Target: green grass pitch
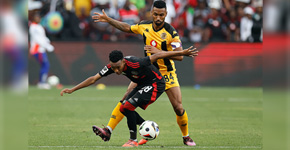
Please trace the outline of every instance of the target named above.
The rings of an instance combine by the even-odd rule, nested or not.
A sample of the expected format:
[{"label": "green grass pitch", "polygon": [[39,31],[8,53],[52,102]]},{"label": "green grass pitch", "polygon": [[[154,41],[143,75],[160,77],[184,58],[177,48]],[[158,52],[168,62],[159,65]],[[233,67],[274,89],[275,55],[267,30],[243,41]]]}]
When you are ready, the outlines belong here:
[{"label": "green grass pitch", "polygon": [[[109,142],[104,142],[92,132],[91,126],[95,125],[99,126],[106,125],[113,109],[124,93],[127,87],[123,86],[110,86],[103,90],[98,90],[92,86],[61,97],[59,89],[44,90],[40,90],[35,87],[30,87],[28,99],[29,120],[28,141],[29,149],[36,150],[59,150],[63,149],[67,150],[76,149],[80,150],[111,149],[122,149],[122,145],[129,139],[129,133],[125,117],[115,129]],[[189,129],[190,135],[197,144],[193,149],[262,149],[262,88],[214,87],[203,87],[196,91],[193,87],[181,87],[183,100],[183,105],[187,112],[189,119]],[[160,133],[158,137],[154,140],[149,142],[145,145],[139,146],[138,149],[186,149],[193,148],[183,145],[181,133],[176,122],[176,117],[172,107],[165,93],[145,111],[139,108],[135,110],[146,120],[153,120],[159,125]],[[140,140],[139,134],[137,139]]]}]

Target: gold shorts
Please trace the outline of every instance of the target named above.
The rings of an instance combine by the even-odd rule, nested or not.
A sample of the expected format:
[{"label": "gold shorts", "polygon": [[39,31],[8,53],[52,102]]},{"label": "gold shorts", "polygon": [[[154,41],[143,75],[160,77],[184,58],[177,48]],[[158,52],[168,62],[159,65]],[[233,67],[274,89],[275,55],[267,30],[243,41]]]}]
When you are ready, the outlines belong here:
[{"label": "gold shorts", "polygon": [[165,90],[170,89],[170,88],[179,86],[179,84],[178,80],[177,75],[174,71],[172,72],[167,72],[163,71],[165,72],[162,71],[161,73],[163,76],[165,80],[166,85]]}]

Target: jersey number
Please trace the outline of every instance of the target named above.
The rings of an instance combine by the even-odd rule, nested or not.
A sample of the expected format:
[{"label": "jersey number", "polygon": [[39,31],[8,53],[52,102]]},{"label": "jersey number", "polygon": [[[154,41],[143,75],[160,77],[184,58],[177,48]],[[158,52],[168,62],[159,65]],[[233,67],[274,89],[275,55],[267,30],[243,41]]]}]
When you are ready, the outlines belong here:
[{"label": "jersey number", "polygon": [[141,95],[143,91],[147,93],[149,91],[152,89],[152,86],[146,86],[144,87],[140,90],[138,91]]},{"label": "jersey number", "polygon": [[174,80],[174,78],[170,72],[169,78],[168,75],[164,75],[165,81],[165,82],[169,82],[171,80],[169,79]]}]

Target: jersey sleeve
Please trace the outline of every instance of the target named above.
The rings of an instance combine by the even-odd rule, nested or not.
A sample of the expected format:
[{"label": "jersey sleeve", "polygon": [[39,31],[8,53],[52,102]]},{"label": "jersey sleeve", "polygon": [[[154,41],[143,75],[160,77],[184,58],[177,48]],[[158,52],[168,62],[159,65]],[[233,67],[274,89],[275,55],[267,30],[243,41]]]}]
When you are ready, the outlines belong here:
[{"label": "jersey sleeve", "polygon": [[182,44],[178,34],[174,29],[172,36],[171,45],[173,50],[177,48],[182,47]]},{"label": "jersey sleeve", "polygon": [[102,77],[107,76],[115,72],[111,69],[111,65],[109,64],[108,64],[100,71],[99,72],[100,76]]},{"label": "jersey sleeve", "polygon": [[131,25],[130,28],[131,31],[136,34],[142,34],[140,28],[139,29],[139,24],[134,24],[136,25]]}]

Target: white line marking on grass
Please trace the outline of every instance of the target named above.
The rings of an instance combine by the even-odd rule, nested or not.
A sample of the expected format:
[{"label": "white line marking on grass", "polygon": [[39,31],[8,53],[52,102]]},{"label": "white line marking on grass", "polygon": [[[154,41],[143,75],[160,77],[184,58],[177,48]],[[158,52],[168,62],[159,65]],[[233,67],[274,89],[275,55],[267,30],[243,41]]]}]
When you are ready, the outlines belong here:
[{"label": "white line marking on grass", "polygon": [[[258,146],[196,146],[192,147],[186,146],[140,146],[137,148],[157,148],[174,149],[180,148],[183,149],[189,149],[193,148],[200,149],[262,149],[262,147]],[[124,147],[118,146],[30,146],[28,147],[35,148],[113,148],[115,149],[122,148]]]}]

